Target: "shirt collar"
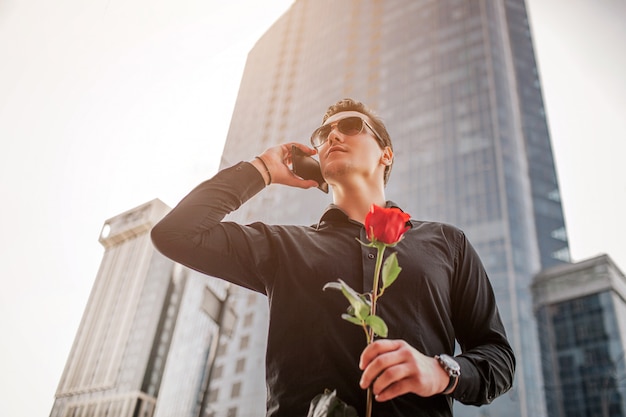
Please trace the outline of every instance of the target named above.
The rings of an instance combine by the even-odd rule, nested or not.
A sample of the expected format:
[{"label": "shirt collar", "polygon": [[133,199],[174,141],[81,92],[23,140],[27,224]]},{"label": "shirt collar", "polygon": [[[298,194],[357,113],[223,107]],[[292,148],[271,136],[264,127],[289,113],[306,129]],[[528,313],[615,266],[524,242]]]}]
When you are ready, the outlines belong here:
[{"label": "shirt collar", "polygon": [[[330,204],[326,209],[322,215],[318,223],[315,228],[319,230],[325,223],[340,222],[349,222],[350,220],[347,214],[338,206],[334,204]],[[386,208],[397,208],[404,212],[395,202],[391,201],[387,201],[385,207]]]}]

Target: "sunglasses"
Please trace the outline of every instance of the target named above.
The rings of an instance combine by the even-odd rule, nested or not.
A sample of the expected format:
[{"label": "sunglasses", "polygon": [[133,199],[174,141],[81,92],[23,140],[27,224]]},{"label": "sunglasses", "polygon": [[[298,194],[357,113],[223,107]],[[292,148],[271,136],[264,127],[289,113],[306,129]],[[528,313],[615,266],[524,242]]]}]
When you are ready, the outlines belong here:
[{"label": "sunglasses", "polygon": [[343,134],[349,136],[354,136],[360,134],[364,129],[366,127],[372,132],[380,144],[383,145],[384,141],[365,119],[355,116],[347,117],[336,122],[321,126],[312,133],[310,140],[313,147],[318,148],[328,141],[328,137],[333,127],[336,126],[338,131]]}]

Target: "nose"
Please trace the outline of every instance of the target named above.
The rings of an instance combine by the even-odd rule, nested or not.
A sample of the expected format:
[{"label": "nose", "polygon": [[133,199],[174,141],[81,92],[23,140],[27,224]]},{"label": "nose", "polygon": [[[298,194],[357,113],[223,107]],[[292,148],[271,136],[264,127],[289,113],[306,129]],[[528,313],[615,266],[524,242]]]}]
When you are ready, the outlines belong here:
[{"label": "nose", "polygon": [[338,131],[336,123],[335,125],[331,126],[331,130],[328,135],[327,142],[328,140],[329,145],[332,145],[333,141],[342,142],[343,142],[343,135]]}]

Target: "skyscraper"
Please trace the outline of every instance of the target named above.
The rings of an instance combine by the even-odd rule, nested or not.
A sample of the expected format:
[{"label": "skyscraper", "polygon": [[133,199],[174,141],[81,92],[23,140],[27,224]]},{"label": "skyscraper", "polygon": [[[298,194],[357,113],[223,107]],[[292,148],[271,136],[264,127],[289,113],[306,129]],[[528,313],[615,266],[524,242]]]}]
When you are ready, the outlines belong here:
[{"label": "skyscraper", "polygon": [[626,415],[626,388],[623,383],[626,373],[626,348],[624,324],[622,319],[626,306],[626,277],[606,254],[572,264],[556,266],[541,272],[533,282],[536,310],[539,325],[547,408],[549,417],[572,417],[583,416],[622,417]]},{"label": "skyscraper", "polygon": [[[568,245],[549,135],[524,0],[428,0],[362,1],[298,0],[260,39],[249,54],[223,154],[222,167],[248,159],[272,145],[287,141],[308,142],[309,135],[320,123],[327,106],[347,96],[364,102],[383,117],[394,143],[395,161],[386,195],[417,219],[449,222],[463,228],[479,252],[492,281],[505,325],[518,359],[515,388],[486,408],[458,407],[457,415],[546,416],[536,328],[529,285],[534,275],[543,268],[569,261]],[[231,217],[242,222],[260,220],[272,223],[314,223],[330,200],[319,191],[269,187]]]},{"label": "skyscraper", "polygon": [[[153,248],[149,235],[151,227],[169,211],[169,207],[158,200],[154,200],[106,221],[99,239],[106,250],[78,331],[55,396],[51,417],[153,417],[197,417],[207,389],[208,375],[218,344],[219,327],[216,318],[226,296],[224,283],[183,267],[162,256]],[[223,314],[221,322],[227,324],[232,321],[232,314]]]}]

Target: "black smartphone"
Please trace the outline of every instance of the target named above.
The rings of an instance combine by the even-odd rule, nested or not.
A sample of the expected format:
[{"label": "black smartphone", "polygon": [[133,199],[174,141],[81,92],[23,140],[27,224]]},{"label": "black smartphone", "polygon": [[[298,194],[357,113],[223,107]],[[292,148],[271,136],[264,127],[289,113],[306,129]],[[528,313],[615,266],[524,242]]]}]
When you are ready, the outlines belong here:
[{"label": "black smartphone", "polygon": [[317,181],[319,189],[326,193],[329,193],[329,187],[322,175],[319,162],[299,149],[299,148],[292,144],[292,170],[294,174],[304,179],[311,179]]}]

